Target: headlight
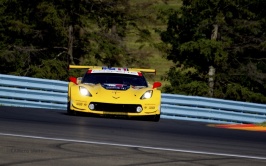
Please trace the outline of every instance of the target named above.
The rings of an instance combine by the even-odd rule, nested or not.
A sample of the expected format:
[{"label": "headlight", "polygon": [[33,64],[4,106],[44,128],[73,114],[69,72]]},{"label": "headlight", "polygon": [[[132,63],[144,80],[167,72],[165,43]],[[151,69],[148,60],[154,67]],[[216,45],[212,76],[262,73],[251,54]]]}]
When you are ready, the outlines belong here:
[{"label": "headlight", "polygon": [[152,97],[152,92],[154,91],[150,90],[148,91],[146,91],[141,97],[141,99],[148,99]]},{"label": "headlight", "polygon": [[84,87],[80,86],[79,89],[79,90],[81,94],[81,95],[86,96],[92,96],[90,92]]}]

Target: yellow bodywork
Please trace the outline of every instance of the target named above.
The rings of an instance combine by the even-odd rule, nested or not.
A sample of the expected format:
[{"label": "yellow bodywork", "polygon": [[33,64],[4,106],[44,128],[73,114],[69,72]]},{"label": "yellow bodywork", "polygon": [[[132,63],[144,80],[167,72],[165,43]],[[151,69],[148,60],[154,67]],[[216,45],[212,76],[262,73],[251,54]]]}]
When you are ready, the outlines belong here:
[{"label": "yellow bodywork", "polygon": [[[108,115],[121,116],[119,115],[128,116],[146,117],[155,116],[160,117],[161,99],[161,91],[155,88],[149,87],[136,87],[130,86],[130,88],[126,90],[108,90],[104,88],[101,84],[83,84],[79,83],[77,84],[70,82],[68,86],[68,97],[69,109],[72,111],[84,112],[89,113],[101,115]],[[118,110],[107,111],[103,110],[92,110],[88,107],[90,103],[102,103],[112,105],[112,104],[127,105],[139,105],[143,108],[141,112],[130,112]],[[131,71],[144,72],[149,72],[151,73],[156,71],[153,69],[145,69],[127,68]],[[90,92],[91,96],[85,96],[81,95],[80,90],[79,91],[80,86],[84,87]],[[70,68],[76,68],[83,69],[81,68],[94,69],[101,69],[97,66],[74,66],[70,65]],[[147,99],[141,99],[141,97],[147,90],[152,90],[152,97]]]}]

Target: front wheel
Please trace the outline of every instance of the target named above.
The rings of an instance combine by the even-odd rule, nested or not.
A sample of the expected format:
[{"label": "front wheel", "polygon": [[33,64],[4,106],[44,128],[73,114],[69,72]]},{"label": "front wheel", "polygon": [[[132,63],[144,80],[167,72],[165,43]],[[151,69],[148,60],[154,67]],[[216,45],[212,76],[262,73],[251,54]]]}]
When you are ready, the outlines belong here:
[{"label": "front wheel", "polygon": [[75,111],[70,109],[70,102],[68,102],[67,105],[67,113],[70,115],[76,115],[76,112]]},{"label": "front wheel", "polygon": [[160,114],[158,115],[154,115],[153,120],[154,122],[158,122],[160,119]]}]

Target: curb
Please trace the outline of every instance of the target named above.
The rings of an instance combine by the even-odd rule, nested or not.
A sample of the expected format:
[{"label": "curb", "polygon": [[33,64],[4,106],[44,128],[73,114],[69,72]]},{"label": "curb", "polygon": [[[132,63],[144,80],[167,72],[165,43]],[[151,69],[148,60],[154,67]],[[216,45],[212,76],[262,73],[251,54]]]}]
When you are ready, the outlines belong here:
[{"label": "curb", "polygon": [[266,126],[264,126],[253,124],[221,124],[215,125],[211,124],[213,125],[209,125],[207,126],[219,128],[233,129],[242,130],[255,131],[262,132],[266,132]]}]

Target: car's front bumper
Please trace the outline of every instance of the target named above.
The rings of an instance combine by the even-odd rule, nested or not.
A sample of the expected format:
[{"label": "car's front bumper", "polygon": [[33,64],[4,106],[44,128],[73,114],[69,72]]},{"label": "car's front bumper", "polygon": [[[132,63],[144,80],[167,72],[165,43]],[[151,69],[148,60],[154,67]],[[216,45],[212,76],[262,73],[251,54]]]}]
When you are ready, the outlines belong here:
[{"label": "car's front bumper", "polygon": [[[107,115],[120,115],[133,116],[160,115],[160,103],[154,103],[149,101],[145,101],[141,103],[133,103],[135,102],[127,103],[111,103],[103,102],[89,101],[91,102],[80,100],[70,100],[70,109],[74,111],[84,112],[96,114]],[[141,107],[142,111],[141,112],[137,112],[137,107]],[[90,104],[94,104],[94,109],[90,109]]]}]

